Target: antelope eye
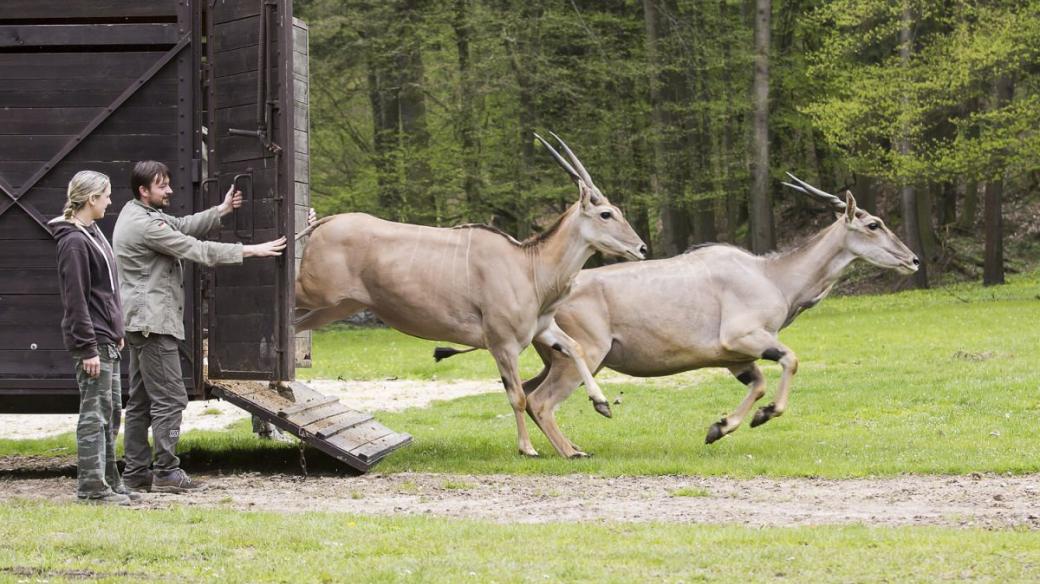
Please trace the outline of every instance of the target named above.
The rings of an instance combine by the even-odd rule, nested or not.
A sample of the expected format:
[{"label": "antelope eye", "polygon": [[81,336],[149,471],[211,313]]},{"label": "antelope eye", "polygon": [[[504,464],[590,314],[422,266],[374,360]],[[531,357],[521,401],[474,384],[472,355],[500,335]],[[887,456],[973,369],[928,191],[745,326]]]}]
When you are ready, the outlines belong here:
[{"label": "antelope eye", "polygon": [[877,222],[873,222],[867,225],[867,226],[870,230],[874,231],[880,228],[880,224]]},{"label": "antelope eye", "polygon": [[611,219],[612,217],[612,213],[608,211],[605,211],[600,214],[601,218],[606,219]]}]

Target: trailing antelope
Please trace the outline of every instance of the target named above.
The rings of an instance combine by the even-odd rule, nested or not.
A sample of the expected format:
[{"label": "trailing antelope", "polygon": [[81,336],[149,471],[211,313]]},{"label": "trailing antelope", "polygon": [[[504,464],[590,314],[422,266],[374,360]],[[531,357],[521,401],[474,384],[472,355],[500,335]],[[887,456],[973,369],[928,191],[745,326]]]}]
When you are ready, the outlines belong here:
[{"label": "trailing antelope", "polygon": [[644,259],[647,247],[615,206],[600,192],[575,154],[554,134],[569,159],[569,163],[545,140],[537,136],[578,187],[579,199],[546,231],[521,242],[489,226],[471,224],[446,229],[389,222],[361,213],[333,215],[313,223],[303,234],[313,232],[304,254],[296,282],[296,307],[304,312],[296,321],[297,330],[308,330],[345,317],[367,307],[389,326],[416,337],[488,349],[496,362],[516,419],[519,452],[537,457],[525,426],[526,400],[518,370],[519,355],[534,339],[569,359],[601,411],[610,409],[587,366],[580,345],[556,326],[552,316],[569,291],[576,275],[595,251],[634,260]]},{"label": "trailing antelope", "polygon": [[[753,428],[785,412],[792,381],[799,362],[794,352],[779,341],[776,335],[803,311],[822,301],[848,265],[859,258],[877,266],[909,274],[918,270],[919,259],[876,217],[858,208],[850,191],[844,201],[790,175],[795,184],[786,185],[828,203],[839,214],[836,221],[802,245],[786,253],[758,256],[729,245],[702,246],[675,257],[632,264],[619,264],[580,272],[572,292],[556,313],[557,324],[583,347],[588,367],[597,372],[604,367],[634,376],[653,377],[708,367],[725,367],[750,390],[736,410],[711,426],[705,441],[710,444],[737,429],[756,401],[765,394],[765,381],[756,361],[762,359],[779,362],[783,370],[774,402],[758,410],[750,423]],[[536,340],[536,347],[545,364],[539,375],[525,383],[529,412],[562,456],[582,454],[561,432],[554,418],[555,409],[583,381],[573,366]]]}]

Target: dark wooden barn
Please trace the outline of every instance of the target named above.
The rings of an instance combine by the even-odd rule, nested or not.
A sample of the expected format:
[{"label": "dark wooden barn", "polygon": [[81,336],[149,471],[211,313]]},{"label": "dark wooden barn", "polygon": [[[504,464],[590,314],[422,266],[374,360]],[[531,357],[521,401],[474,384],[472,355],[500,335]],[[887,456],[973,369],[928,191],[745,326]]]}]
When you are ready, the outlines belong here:
[{"label": "dark wooden barn", "polygon": [[62,211],[68,181],[78,170],[97,170],[111,177],[114,204],[100,226],[110,237],[118,211],[130,199],[129,174],[134,161],[152,159],[168,164],[175,193],[168,211],[175,215],[190,214],[217,205],[232,183],[244,192],[244,204],[210,239],[262,243],[286,234],[290,242],[285,256],[214,269],[185,265],[185,340],[181,345],[182,370],[190,399],[224,398],[293,433],[310,444],[363,472],[412,438],[388,429],[371,418],[299,383],[280,383],[281,391],[214,384],[213,379],[292,381],[296,366],[310,364],[310,333],[296,336],[291,325],[295,271],[301,254],[292,238],[304,225],[309,204],[307,27],[292,18],[292,0],[4,0],[0,16],[0,412],[76,412],[79,404],[73,363],[61,340],[62,311],[57,282],[55,246],[45,223]]},{"label": "dark wooden barn", "polygon": [[[215,205],[234,181],[245,194],[245,205],[212,238],[227,241],[257,242],[295,233],[296,206],[308,206],[306,26],[293,23],[290,0],[223,0],[216,2],[177,0],[5,0],[0,15],[0,327],[0,411],[76,411],[78,397],[71,359],[62,345],[54,244],[44,224],[61,211],[69,178],[83,168],[105,172],[112,180],[114,205],[100,225],[109,236],[119,209],[130,199],[129,176],[132,162],[144,159],[162,160],[171,168],[174,193],[169,211],[179,216]],[[295,252],[278,261],[247,261],[243,266],[208,270],[186,266],[185,341],[181,348],[182,368],[192,399],[207,397],[203,376],[204,329],[208,332],[209,378],[293,379],[297,351],[290,324]],[[299,353],[308,351],[303,338]]]}]

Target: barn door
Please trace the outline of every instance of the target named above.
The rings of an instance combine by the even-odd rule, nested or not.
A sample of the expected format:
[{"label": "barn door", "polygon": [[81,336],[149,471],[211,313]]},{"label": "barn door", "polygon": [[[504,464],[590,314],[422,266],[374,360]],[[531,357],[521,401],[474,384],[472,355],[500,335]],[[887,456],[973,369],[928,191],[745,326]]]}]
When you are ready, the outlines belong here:
[{"label": "barn door", "polygon": [[[113,204],[99,226],[110,237],[119,210],[131,199],[130,170],[134,160],[151,159],[164,161],[171,169],[174,191],[169,212],[179,216],[196,211],[193,184],[197,148],[195,110],[197,75],[194,14],[190,3],[176,0],[141,0],[133,2],[69,2],[65,0],[4,0],[0,17],[0,411],[77,411],[79,394],[74,378],[73,363],[63,345],[61,331],[62,310],[56,268],[55,245],[45,224],[62,211],[68,181],[79,170],[101,171],[111,178]],[[186,338],[181,351],[184,380],[190,391],[201,374],[201,360],[195,358],[195,294],[187,293],[185,311]],[[185,287],[189,292],[199,289],[194,270],[186,269]]]},{"label": "barn door", "polygon": [[294,104],[291,0],[225,0],[207,3],[206,95],[208,164],[202,191],[210,204],[216,204],[233,183],[244,195],[244,206],[224,220],[218,239],[225,242],[260,243],[287,234],[290,244],[281,258],[246,259],[242,265],[214,268],[208,276],[206,294],[209,316],[208,374],[213,379],[293,379],[295,353],[291,327],[293,300],[293,228],[295,195],[294,166]]}]

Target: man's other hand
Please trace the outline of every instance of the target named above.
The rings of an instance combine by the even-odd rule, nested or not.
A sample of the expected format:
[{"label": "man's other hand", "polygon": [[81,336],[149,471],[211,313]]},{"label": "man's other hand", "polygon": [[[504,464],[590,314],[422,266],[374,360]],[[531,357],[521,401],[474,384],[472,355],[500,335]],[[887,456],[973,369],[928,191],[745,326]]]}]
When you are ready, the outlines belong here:
[{"label": "man's other hand", "polygon": [[275,257],[281,255],[286,246],[286,236],[279,239],[259,244],[243,246],[243,257]]},{"label": "man's other hand", "polygon": [[234,209],[241,207],[242,203],[242,193],[236,189],[235,185],[233,183],[227,192],[223,202],[218,207],[220,216],[226,215]]}]

